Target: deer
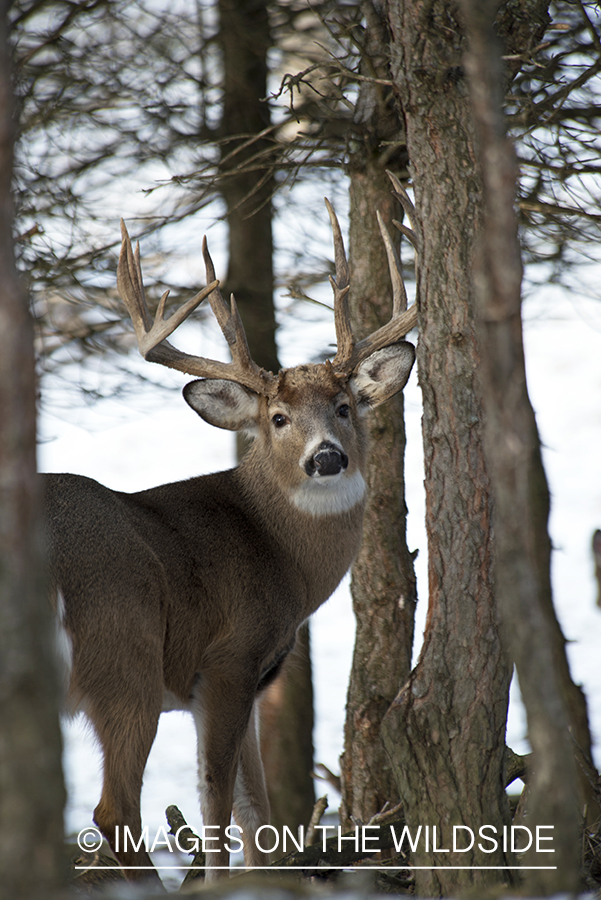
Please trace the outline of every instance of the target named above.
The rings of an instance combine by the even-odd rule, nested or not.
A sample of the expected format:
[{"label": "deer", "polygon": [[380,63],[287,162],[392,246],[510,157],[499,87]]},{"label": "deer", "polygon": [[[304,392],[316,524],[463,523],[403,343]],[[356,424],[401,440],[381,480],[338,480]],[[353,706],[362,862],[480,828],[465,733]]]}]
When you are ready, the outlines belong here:
[{"label": "deer", "polygon": [[[253,444],[236,468],[132,493],[114,491],[87,477],[70,474],[44,475],[48,561],[57,620],[68,650],[69,682],[67,697],[69,710],[83,709],[93,725],[103,753],[103,787],[93,819],[109,843],[127,879],[159,878],[142,841],[140,802],[143,774],[162,710],[181,709],[192,713],[198,738],[198,786],[203,824],[211,827],[206,879],[229,875],[228,829],[232,814],[241,832],[246,868],[268,866],[269,857],[254,840],[259,828],[269,823],[269,808],[258,742],[258,703],[262,691],[273,681],[294,644],[297,629],[330,596],[348,570],[359,548],[366,500],[367,413],[404,388],[415,360],[414,346],[403,338],[418,322],[414,303],[409,309],[397,251],[378,213],[394,290],[391,321],[360,341],[355,339],[348,314],[349,270],[337,215],[326,200],[334,239],[335,275],[332,279],[337,350],[333,359],[267,373],[253,361],[235,300],[224,301],[205,239],[202,247],[208,285],[166,319],[164,293],[153,320],[145,297],[139,243],[134,251],[124,222],[117,274],[118,291],[128,311],[143,358],[195,377],[183,390],[184,399],[199,416],[216,427],[250,434]],[[206,297],[230,349],[229,363],[188,355],[166,340]],[[394,192],[410,215],[415,211],[400,182],[393,180]],[[418,233],[404,225],[398,226],[417,247]],[[125,848],[118,838],[127,828],[134,839]]]}]

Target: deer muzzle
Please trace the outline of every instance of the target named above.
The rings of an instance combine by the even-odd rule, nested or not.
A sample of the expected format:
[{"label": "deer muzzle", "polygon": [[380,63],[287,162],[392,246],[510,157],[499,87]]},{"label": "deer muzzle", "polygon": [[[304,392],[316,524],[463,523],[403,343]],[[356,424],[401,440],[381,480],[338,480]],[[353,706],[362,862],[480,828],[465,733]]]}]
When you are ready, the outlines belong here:
[{"label": "deer muzzle", "polygon": [[347,468],[348,464],[348,457],[341,448],[330,442],[324,441],[318,447],[315,453],[305,462],[305,472],[310,477],[334,476],[339,474]]}]

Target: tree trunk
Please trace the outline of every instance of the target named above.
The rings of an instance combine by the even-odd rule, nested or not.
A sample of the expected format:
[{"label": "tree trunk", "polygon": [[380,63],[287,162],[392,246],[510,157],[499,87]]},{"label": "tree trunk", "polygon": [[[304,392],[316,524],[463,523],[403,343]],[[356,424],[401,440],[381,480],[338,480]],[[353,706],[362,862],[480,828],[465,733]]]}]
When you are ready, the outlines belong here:
[{"label": "tree trunk", "polygon": [[[267,52],[272,45],[266,0],[219,0],[220,44],[223,56],[223,114],[219,132],[221,141],[220,187],[226,203],[229,232],[229,259],[225,291],[234,293],[241,313],[252,356],[259,365],[274,372],[279,370],[275,337],[276,325],[273,301],[274,278],[273,274],[272,201],[274,179],[269,140],[255,137],[270,125],[269,106],[264,100],[267,94]],[[308,823],[314,805],[312,732],[313,726],[312,681],[308,628],[301,633],[280,678],[262,698],[262,752],[272,813],[272,823],[279,829]],[[238,442],[239,457],[246,450],[245,441]]]},{"label": "tree trunk", "polygon": [[287,659],[280,675],[266,691],[261,703],[261,750],[268,781],[272,823],[280,830],[287,825],[295,836],[299,825],[308,826],[314,803],[313,783],[310,779],[313,756],[312,732],[313,728],[313,691],[310,660],[310,637],[309,626],[307,622],[299,630],[294,650]]},{"label": "tree trunk", "polygon": [[[577,891],[579,882],[581,817],[584,808],[591,824],[598,821],[600,811],[595,789],[599,780],[591,761],[591,744],[583,693],[571,681],[565,650],[565,641],[554,613],[550,575],[551,545],[548,533],[549,494],[541,457],[539,436],[526,385],[521,318],[521,263],[514,206],[517,166],[512,145],[506,138],[501,91],[504,81],[501,54],[492,25],[497,4],[462,0],[469,28],[470,48],[467,60],[486,199],[486,223],[476,272],[481,326],[483,401],[486,417],[487,457],[494,491],[497,556],[496,576],[497,594],[528,717],[528,731],[533,750],[532,774],[529,784],[528,827],[554,826],[554,861],[557,871],[530,871],[526,877],[529,892],[551,894],[560,891]],[[527,864],[540,866],[541,860],[530,852]]]},{"label": "tree trunk", "polygon": [[229,232],[229,261],[226,282],[226,295],[233,291],[239,306],[253,357],[259,365],[276,372],[279,368],[275,339],[276,325],[273,304],[273,279],[272,196],[274,185],[268,140],[255,137],[269,127],[269,105],[263,101],[267,93],[267,53],[271,42],[266,0],[219,0],[220,31],[219,36],[223,59],[223,110],[219,136],[221,141],[220,188],[226,203]]},{"label": "tree trunk", "polygon": [[[383,724],[385,739],[394,767],[409,827],[431,823],[439,828],[438,844],[451,852],[427,852],[422,841],[413,857],[416,864],[443,868],[417,871],[416,891],[423,895],[453,894],[470,886],[512,879],[510,874],[481,868],[453,870],[449,866],[500,866],[514,864],[501,842],[485,854],[477,842],[468,852],[455,853],[450,845],[452,825],[467,826],[477,833],[481,825],[493,825],[498,835],[510,819],[504,788],[504,741],[510,668],[503,649],[493,590],[493,550],[491,526],[491,491],[483,449],[483,431],[477,372],[480,363],[475,320],[475,300],[471,277],[477,244],[482,234],[483,188],[476,164],[474,125],[463,72],[465,39],[456,4],[414,1],[388,4],[393,41],[391,49],[393,77],[404,112],[417,215],[422,229],[420,336],[417,360],[424,401],[423,431],[427,498],[426,518],[429,552],[429,608],[422,654],[406,688],[400,693]],[[524,4],[524,11],[508,4],[499,10],[499,23],[522,51],[538,40],[546,21],[541,4]]]},{"label": "tree trunk", "polygon": [[[356,625],[356,637],[348,691],[341,773],[342,800],[340,813],[342,825],[351,828],[351,817],[365,823],[387,803],[396,804],[399,796],[390,762],[382,744],[380,729],[383,716],[410,674],[416,597],[416,585],[412,559],[406,544],[406,515],[404,480],[405,427],[403,397],[401,393],[370,414],[369,497],[365,515],[362,546],[353,565],[351,589]],[[349,254],[351,283],[350,308],[354,333],[359,339],[389,321],[392,309],[391,285],[386,256],[376,217],[379,209],[394,240],[397,233],[392,226],[392,217],[402,218],[402,210],[392,196],[387,167],[405,176],[404,130],[390,87],[364,80],[360,86],[353,122],[352,152],[349,160],[350,196]],[[360,37],[366,51],[365,74],[389,80],[388,31],[381,3],[368,0],[362,4],[366,26]]]},{"label": "tree trunk", "polygon": [[6,8],[3,4],[0,27],[0,569],[0,898],[15,900],[45,895],[60,884],[63,837],[62,813],[65,797],[61,765],[61,741],[58,717],[58,686],[54,667],[53,634],[43,576],[43,558],[38,516],[35,452],[35,382],[33,356],[33,331],[27,308],[27,301],[17,279],[13,256],[11,184],[14,123],[6,23]]},{"label": "tree trunk", "polygon": [[[391,766],[380,737],[381,722],[389,706],[410,674],[416,592],[413,563],[406,544],[406,514],[404,483],[405,436],[403,398],[400,394],[370,414],[370,463],[368,471],[369,498],[365,516],[362,546],[353,566],[351,590],[357,629],[348,693],[341,773],[342,793],[341,822],[350,828],[351,816],[366,822],[388,802],[398,804],[398,792]],[[388,321],[391,313],[391,290],[386,257],[375,214],[379,209],[392,232],[391,219],[400,215],[397,202],[391,197],[391,185],[381,162],[375,156],[360,169],[352,168],[350,175],[350,215],[351,313],[355,335],[362,337]]]},{"label": "tree trunk", "polygon": [[[482,417],[477,388],[478,357],[471,272],[475,241],[481,230],[482,187],[474,166],[473,129],[462,71],[464,42],[453,4],[414,1],[389,4],[393,76],[404,111],[417,217],[423,231],[418,354],[418,372],[424,400],[423,433],[425,460],[426,517],[429,557],[429,607],[422,653],[407,686],[399,693],[384,722],[384,734],[410,829],[427,824],[438,827],[438,847],[451,849],[452,826],[467,826],[477,832],[481,825],[493,825],[500,831],[510,820],[502,776],[510,668],[502,646],[492,578],[493,555],[490,488],[483,452]],[[422,896],[453,894],[471,884],[483,885],[499,881],[499,873],[482,869],[460,870],[450,866],[505,866],[511,861],[499,846],[494,853],[481,853],[477,841],[472,849],[463,853],[427,851],[423,840],[413,858],[416,866],[443,866],[441,870],[417,870],[415,891]]]}]

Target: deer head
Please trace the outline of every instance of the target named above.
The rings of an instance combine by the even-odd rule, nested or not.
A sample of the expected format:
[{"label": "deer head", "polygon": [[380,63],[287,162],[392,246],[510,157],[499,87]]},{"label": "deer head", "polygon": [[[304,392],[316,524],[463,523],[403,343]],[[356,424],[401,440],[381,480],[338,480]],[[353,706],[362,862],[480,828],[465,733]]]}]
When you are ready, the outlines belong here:
[{"label": "deer head", "polygon": [[[123,241],[118,269],[118,288],[133,321],[140,351],[146,359],[203,378],[187,385],[183,392],[187,403],[204,419],[217,427],[245,432],[257,439],[256,457],[269,466],[276,482],[284,487],[293,503],[305,511],[341,510],[354,503],[364,491],[365,434],[360,421],[368,410],[380,404],[404,387],[412,367],[415,355],[413,345],[401,339],[417,322],[415,305],[409,309],[398,255],[379,213],[378,220],[386,249],[393,288],[393,312],[388,323],[361,341],[354,340],[348,306],[349,270],[339,223],[331,204],[326,199],[334,240],[336,274],[332,281],[337,348],[334,359],[323,364],[298,366],[275,373],[265,371],[252,360],[242,323],[233,295],[228,306],[221,294],[205,238],[202,245],[208,285],[165,321],[164,314],[167,291],[162,297],[153,322],[145,298],[138,245],[134,253],[127,231],[122,222]],[[227,363],[181,353],[166,339],[206,297],[230,348],[232,360]],[[414,210],[399,181],[391,175],[396,195],[410,215]],[[417,246],[416,232],[396,222],[397,227]],[[322,488],[345,478],[345,486],[326,494]]]}]

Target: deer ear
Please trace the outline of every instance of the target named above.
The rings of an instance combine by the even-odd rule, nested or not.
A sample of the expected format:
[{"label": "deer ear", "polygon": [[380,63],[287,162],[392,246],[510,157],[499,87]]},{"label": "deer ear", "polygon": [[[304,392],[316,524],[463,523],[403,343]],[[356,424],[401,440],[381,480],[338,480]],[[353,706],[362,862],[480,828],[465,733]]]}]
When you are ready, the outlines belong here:
[{"label": "deer ear", "polygon": [[415,348],[411,343],[403,341],[376,351],[357,366],[349,380],[351,389],[356,398],[361,412],[377,406],[390,398],[404,387],[409,377],[415,358]]},{"label": "deer ear", "polygon": [[204,420],[217,427],[237,431],[243,430],[252,434],[256,433],[259,408],[259,396],[237,383],[232,381],[213,379],[204,379],[192,382],[186,385],[183,390],[184,399]]}]

